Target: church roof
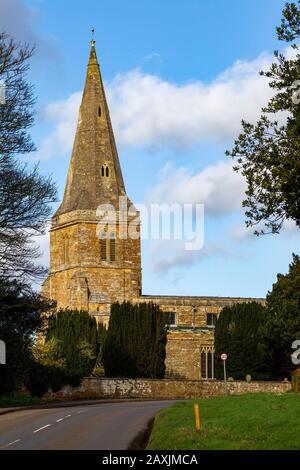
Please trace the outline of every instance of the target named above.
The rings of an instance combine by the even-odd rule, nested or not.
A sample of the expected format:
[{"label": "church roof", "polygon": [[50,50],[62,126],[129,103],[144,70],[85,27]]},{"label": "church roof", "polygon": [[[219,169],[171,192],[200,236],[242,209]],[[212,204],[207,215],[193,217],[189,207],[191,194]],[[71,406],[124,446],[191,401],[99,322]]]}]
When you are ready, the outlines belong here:
[{"label": "church roof", "polygon": [[119,196],[126,194],[111,122],[101,74],[95,48],[95,40],[92,41],[84,88],[70,164],[67,179],[63,200],[55,215],[59,215],[76,210],[95,210],[101,204],[113,204],[117,209]]}]

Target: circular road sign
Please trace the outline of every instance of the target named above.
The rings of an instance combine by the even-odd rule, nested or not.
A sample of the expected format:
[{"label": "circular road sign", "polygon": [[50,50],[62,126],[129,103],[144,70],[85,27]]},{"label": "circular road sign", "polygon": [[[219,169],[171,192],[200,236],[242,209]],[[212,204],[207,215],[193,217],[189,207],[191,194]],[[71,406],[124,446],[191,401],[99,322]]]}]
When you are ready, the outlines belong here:
[{"label": "circular road sign", "polygon": [[224,361],[228,360],[227,359],[227,355],[228,354],[224,353],[221,355],[221,359]]}]

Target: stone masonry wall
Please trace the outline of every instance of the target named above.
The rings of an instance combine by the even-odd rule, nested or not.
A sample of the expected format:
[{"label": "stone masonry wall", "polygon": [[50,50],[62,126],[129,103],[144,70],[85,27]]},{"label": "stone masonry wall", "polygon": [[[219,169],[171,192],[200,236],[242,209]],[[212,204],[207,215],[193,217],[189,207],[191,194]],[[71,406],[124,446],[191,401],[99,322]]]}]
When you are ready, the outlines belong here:
[{"label": "stone masonry wall", "polygon": [[[168,312],[174,312],[176,315],[176,325],[180,327],[186,327],[207,328],[207,314],[212,313],[216,314],[218,316],[224,307],[239,303],[258,302],[264,304],[266,299],[260,298],[221,297],[174,296],[153,296],[143,295],[136,300],[139,302],[152,302],[159,306],[161,310]],[[193,306],[195,311],[193,315]]]},{"label": "stone masonry wall", "polygon": [[176,319],[176,326],[169,329],[167,340],[165,365],[166,369],[165,378],[172,378],[194,380],[204,379],[206,377],[201,377],[201,350],[209,348],[214,355],[214,328],[207,325],[207,315],[212,313],[218,316],[223,308],[238,303],[245,303],[255,301],[265,303],[264,299],[243,298],[174,296],[147,296],[143,295],[136,301],[151,302],[159,305],[160,309],[166,312],[171,312],[175,313]]},{"label": "stone masonry wall", "polygon": [[[97,317],[98,320],[107,325],[109,317],[111,303],[117,301],[121,302],[130,300],[139,296],[141,288],[141,272],[139,226],[139,214],[134,218],[137,237],[124,239],[119,237],[120,225],[117,218],[114,230],[107,232],[106,250],[107,260],[102,259],[101,243],[98,232],[98,222],[95,211],[78,211],[65,215],[60,216],[53,219],[50,234],[50,274],[43,286],[42,293],[57,302],[59,308],[71,308],[84,309]],[[110,235],[115,239],[115,259],[110,260]],[[133,223],[130,217],[127,222]],[[122,229],[127,230],[127,224]],[[73,220],[70,219],[72,213]]]},{"label": "stone masonry wall", "polygon": [[201,380],[201,367],[200,363],[201,359],[201,349],[205,346],[211,346],[213,349],[214,341],[214,330],[194,330],[186,331],[182,330],[170,329],[167,336],[166,355],[165,363],[166,367],[165,378],[171,378],[197,380]]},{"label": "stone masonry wall", "polygon": [[[69,386],[64,387],[60,392],[55,393],[49,392],[47,398],[63,398],[67,400],[71,400],[81,398],[130,398],[153,399],[186,399],[200,397],[212,397],[224,395],[224,383],[221,381],[204,381],[176,380],[166,379],[162,380],[148,379],[119,379],[97,378],[85,378],[79,387],[73,388]],[[235,395],[250,393],[265,392],[279,394],[291,390],[291,386],[290,382],[246,382],[236,381],[228,383],[228,389],[230,394]]]}]

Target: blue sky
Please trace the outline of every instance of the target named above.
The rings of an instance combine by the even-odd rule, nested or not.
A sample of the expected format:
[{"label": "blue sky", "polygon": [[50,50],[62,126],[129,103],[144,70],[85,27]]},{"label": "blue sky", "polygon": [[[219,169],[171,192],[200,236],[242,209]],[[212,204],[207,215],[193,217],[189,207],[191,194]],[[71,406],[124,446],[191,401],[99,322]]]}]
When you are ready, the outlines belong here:
[{"label": "blue sky", "polygon": [[[39,152],[27,158],[31,162],[39,160],[42,174],[51,173],[58,185],[61,199],[69,162],[78,106],[83,85],[90,44],[90,29],[95,26],[96,48],[106,86],[117,143],[128,195],[135,203],[156,202],[199,202],[205,204],[205,242],[203,251],[190,255],[180,243],[142,241],[143,292],[149,294],[252,296],[265,296],[279,272],[286,272],[293,252],[298,252],[299,233],[290,223],[280,235],[257,238],[244,230],[244,218],[241,209],[243,182],[232,170],[224,152],[231,147],[240,129],[240,120],[244,117],[255,122],[260,110],[270,96],[270,91],[264,79],[257,72],[271,64],[273,49],[286,47],[276,40],[275,27],[279,24],[284,0],[216,0],[212,2],[200,0],[92,0],[85,2],[78,0],[0,0],[0,27],[19,39],[36,43],[36,54],[32,62],[30,80],[34,83],[38,99],[36,121],[32,132]],[[48,238],[39,241],[44,252],[43,261],[48,261]]]}]

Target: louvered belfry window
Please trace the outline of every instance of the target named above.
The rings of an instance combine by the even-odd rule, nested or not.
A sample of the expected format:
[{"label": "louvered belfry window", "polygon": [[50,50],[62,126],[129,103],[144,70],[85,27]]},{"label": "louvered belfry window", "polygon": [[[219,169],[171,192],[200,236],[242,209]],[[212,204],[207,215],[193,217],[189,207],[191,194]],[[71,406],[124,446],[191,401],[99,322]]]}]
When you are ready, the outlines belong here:
[{"label": "louvered belfry window", "polygon": [[110,261],[115,261],[116,259],[116,242],[115,238],[110,238]]}]

